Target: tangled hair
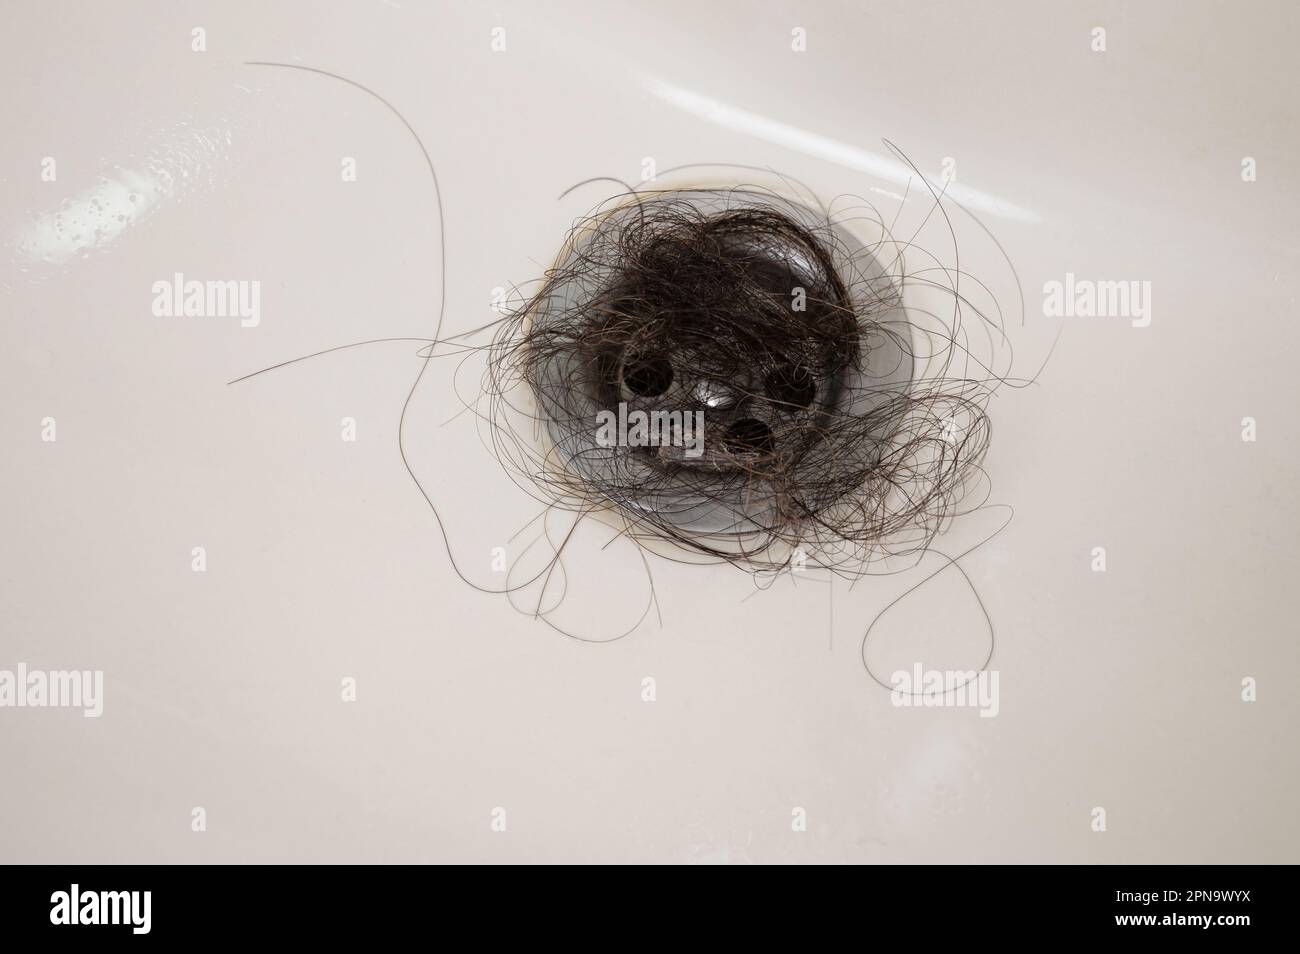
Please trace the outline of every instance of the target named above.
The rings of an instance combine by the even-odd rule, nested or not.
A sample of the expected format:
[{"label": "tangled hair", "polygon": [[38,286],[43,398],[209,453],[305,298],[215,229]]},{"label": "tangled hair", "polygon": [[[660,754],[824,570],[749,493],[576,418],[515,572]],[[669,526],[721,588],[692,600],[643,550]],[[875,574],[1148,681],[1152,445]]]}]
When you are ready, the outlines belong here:
[{"label": "tangled hair", "polygon": [[[878,558],[923,549],[968,495],[989,441],[987,403],[1000,379],[985,364],[971,361],[960,324],[962,298],[944,269],[939,280],[904,273],[902,247],[887,236],[868,246],[827,212],[754,186],[632,193],[604,204],[575,226],[538,290],[500,324],[489,351],[486,385],[496,451],[512,474],[550,504],[580,513],[604,512],[641,544],[663,542],[689,558],[726,560],[753,570],[775,570],[804,560],[863,573]],[[599,422],[637,419],[659,423],[658,442],[608,441]],[[954,306],[950,315],[902,303],[907,284],[941,289]]]},{"label": "tangled hair", "polygon": [[[949,207],[958,208],[996,247],[1015,282],[1023,324],[1024,299],[1014,267],[990,231],[925,177],[892,143],[884,142],[905,171],[903,195],[871,185],[899,205],[889,222],[864,198],[834,212],[793,179],[756,166],[697,162],[661,172],[659,177],[707,168],[773,177],[774,187],[632,189],[606,202],[574,226],[555,264],[518,308],[499,321],[451,336],[442,334],[447,310],[447,248],[441,188],[431,155],[408,119],[379,93],[345,76],[302,64],[255,62],[248,65],[312,73],[361,90],[397,117],[419,149],[429,174],[440,253],[432,337],[377,337],[316,351],[237,377],[232,384],[346,349],[386,343],[421,343],[419,368],[396,422],[401,462],[430,509],[454,573],[476,590],[517,598],[536,592],[533,616],[576,640],[604,642],[566,630],[550,617],[564,597],[567,576],[562,557],[586,516],[598,516],[643,549],[688,562],[727,562],[751,571],[760,587],[787,568],[812,564],[852,578],[871,572],[879,559],[922,557],[953,516],[983,508],[989,494],[981,465],[989,440],[988,403],[1002,386],[1025,387],[1035,379],[1010,379],[1011,349],[995,290],[962,270]],[[545,505],[514,537],[541,521],[537,536],[510,565],[505,585],[477,583],[457,559],[444,519],[407,453],[407,414],[435,356],[487,357],[483,383],[472,398],[457,397],[474,416],[509,478]],[[944,569],[953,568],[975,589],[958,562],[975,547],[956,553],[882,609],[862,635],[863,665],[879,684],[864,654],[873,627],[897,603]],[[657,441],[634,440],[620,426],[635,416],[658,418]],[[657,605],[649,560],[642,552],[649,597],[633,631]],[[552,536],[549,518],[557,510],[575,517],[562,539]],[[893,237],[899,220],[920,209],[906,239]],[[617,407],[620,440],[601,432]],[[472,339],[490,328],[496,332],[486,345]],[[976,592],[991,638],[993,625]]]}]

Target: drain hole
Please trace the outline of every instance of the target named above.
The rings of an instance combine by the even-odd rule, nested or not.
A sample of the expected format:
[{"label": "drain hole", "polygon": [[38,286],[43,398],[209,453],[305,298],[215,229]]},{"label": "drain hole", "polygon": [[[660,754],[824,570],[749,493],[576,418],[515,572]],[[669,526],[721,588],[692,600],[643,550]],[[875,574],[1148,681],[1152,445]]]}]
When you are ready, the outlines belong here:
[{"label": "drain hole", "polygon": [[639,397],[653,397],[661,395],[667,391],[673,380],[673,368],[667,359],[660,357],[641,358],[637,357],[628,362],[624,367],[623,376],[624,383],[630,392]]}]

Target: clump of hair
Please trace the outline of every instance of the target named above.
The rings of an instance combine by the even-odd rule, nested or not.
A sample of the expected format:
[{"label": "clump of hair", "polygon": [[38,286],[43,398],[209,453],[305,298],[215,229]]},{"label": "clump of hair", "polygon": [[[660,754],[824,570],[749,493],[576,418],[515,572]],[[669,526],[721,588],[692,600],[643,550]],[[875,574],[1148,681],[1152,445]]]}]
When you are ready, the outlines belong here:
[{"label": "clump of hair", "polygon": [[[768,571],[802,559],[828,566],[864,568],[880,557],[925,547],[969,493],[988,445],[987,404],[997,377],[969,373],[956,323],[905,307],[903,257],[888,239],[868,244],[823,211],[757,188],[639,192],[605,204],[575,226],[537,291],[500,325],[490,349],[487,384],[496,449],[503,463],[548,503],[577,512],[611,512],[638,541],[672,543],[680,552]],[[651,446],[611,445],[597,436],[601,413],[621,410],[670,421],[667,440]],[[682,421],[704,421],[691,455],[673,440]]]}]

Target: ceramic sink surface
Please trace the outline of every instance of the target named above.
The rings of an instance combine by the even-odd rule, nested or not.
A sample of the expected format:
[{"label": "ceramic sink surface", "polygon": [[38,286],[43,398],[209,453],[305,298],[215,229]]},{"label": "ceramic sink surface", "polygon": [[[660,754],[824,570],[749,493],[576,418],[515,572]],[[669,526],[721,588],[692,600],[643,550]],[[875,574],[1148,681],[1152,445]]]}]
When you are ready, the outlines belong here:
[{"label": "ceramic sink surface", "polygon": [[[0,669],[103,671],[102,715],[28,707],[0,709],[0,858],[12,861],[936,861],[1245,862],[1296,860],[1298,570],[1297,235],[1294,3],[895,3],[375,3],[7,3],[4,12],[0,421],[7,449],[0,473]],[[778,179],[830,202],[868,204],[944,265],[984,282],[1001,307],[1021,386],[993,401],[989,510],[955,521],[935,549],[961,560],[971,585],[942,573],[882,618],[865,650],[871,670],[978,668],[994,631],[998,709],[898,707],[862,666],[866,626],[937,563],[852,584],[812,570],[761,590],[741,571],[652,560],[655,609],[632,635],[600,646],[565,638],[507,599],[476,592],[452,571],[447,546],[473,582],[493,587],[496,547],[515,560],[537,506],[490,456],[482,423],[464,409],[482,368],[445,353],[419,378],[421,340],[482,327],[554,261],[568,227],[600,202],[648,179],[679,185]],[[575,543],[561,619],[585,632],[619,632],[647,606],[646,570],[634,545],[590,529]],[[1092,283],[1120,282],[1143,297],[1121,316],[1088,319],[1063,307]],[[399,419],[410,394],[403,434],[409,464],[440,508],[445,538],[397,451]],[[332,352],[230,385],[250,372],[348,343],[400,339]],[[928,183],[946,191],[951,229],[936,220]],[[202,282],[204,317],[185,313],[189,282]]]}]

